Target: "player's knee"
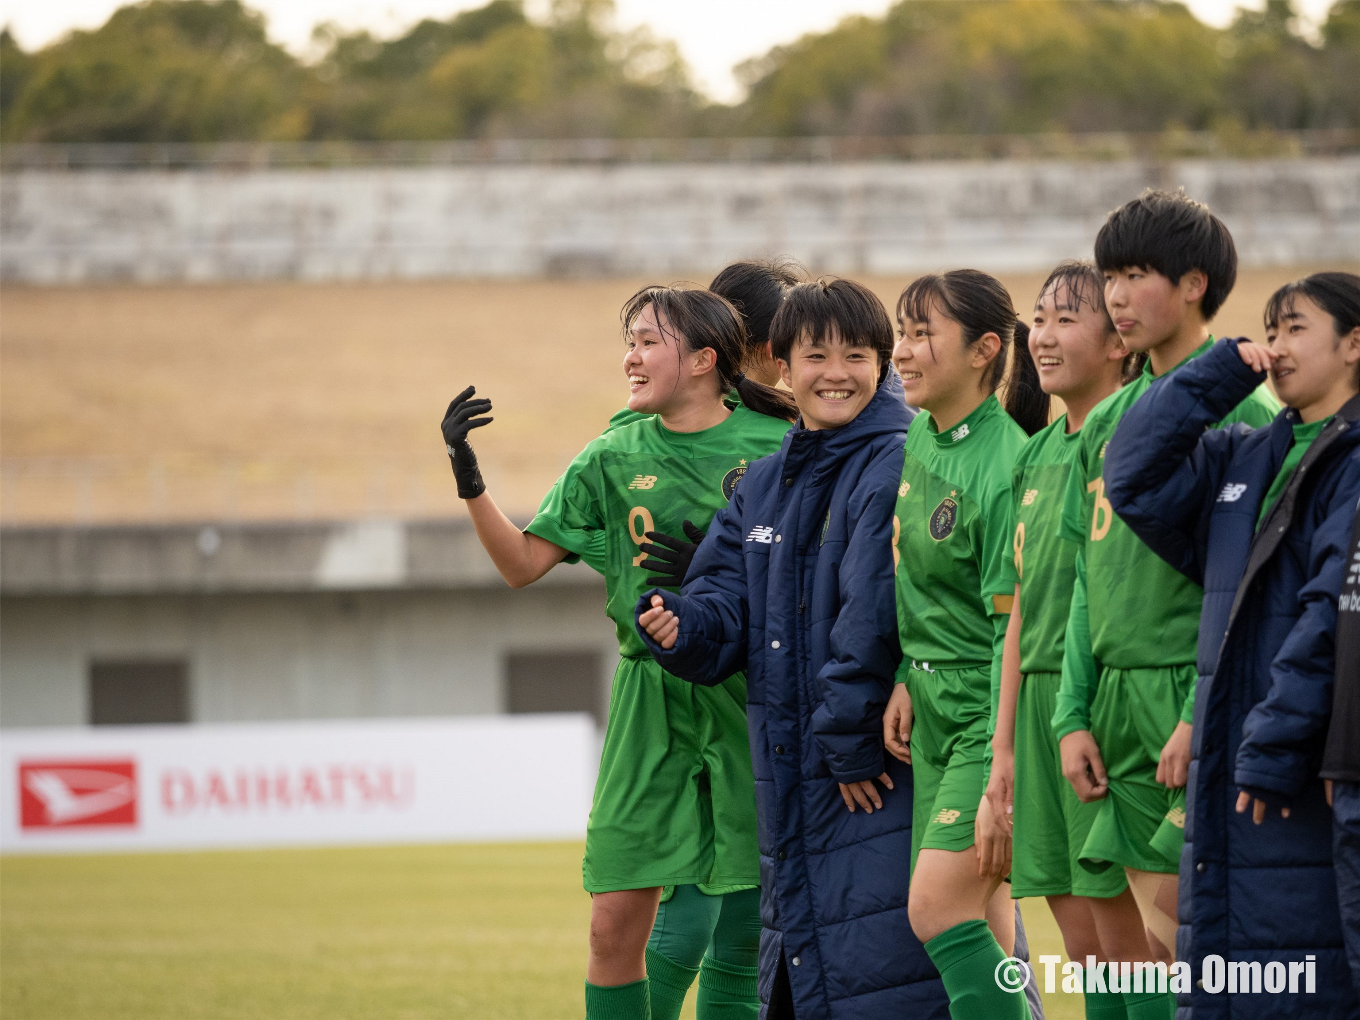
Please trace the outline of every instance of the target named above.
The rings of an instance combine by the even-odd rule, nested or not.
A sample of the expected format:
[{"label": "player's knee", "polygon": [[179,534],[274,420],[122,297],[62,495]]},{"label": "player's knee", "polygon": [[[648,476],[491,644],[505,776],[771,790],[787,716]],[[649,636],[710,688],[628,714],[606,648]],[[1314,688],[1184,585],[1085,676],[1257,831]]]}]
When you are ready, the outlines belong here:
[{"label": "player's knee", "polygon": [[1093,931],[1078,931],[1072,932],[1062,931],[1064,946],[1068,959],[1075,961],[1084,961],[1087,956],[1094,956],[1100,959],[1106,959],[1107,955]]},{"label": "player's knee", "polygon": [[948,917],[948,903],[942,898],[925,888],[926,883],[913,883],[910,889],[908,909],[909,922],[918,940],[924,944],[953,926]]},{"label": "player's knee", "polygon": [[606,906],[602,909],[598,906],[592,912],[589,932],[590,950],[593,957],[604,959],[615,959],[629,955],[642,954],[649,929],[629,910]]},{"label": "player's knee", "polygon": [[631,929],[620,923],[618,918],[606,915],[592,918],[590,925],[590,950],[592,955],[598,958],[609,959],[616,958],[625,954],[630,950],[632,941],[629,937]]}]

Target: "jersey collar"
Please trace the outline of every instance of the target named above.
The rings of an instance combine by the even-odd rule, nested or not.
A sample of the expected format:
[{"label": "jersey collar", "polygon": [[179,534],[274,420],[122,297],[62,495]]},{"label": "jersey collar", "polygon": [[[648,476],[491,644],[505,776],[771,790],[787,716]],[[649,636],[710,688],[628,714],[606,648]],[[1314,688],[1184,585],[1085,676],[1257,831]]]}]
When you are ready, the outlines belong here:
[{"label": "jersey collar", "polygon": [[934,419],[930,418],[928,422],[928,430],[937,444],[942,447],[949,447],[961,444],[977,431],[981,423],[992,416],[995,411],[1000,410],[1000,406],[994,393],[988,395],[980,405],[960,422],[951,428],[942,432],[936,430]]},{"label": "jersey collar", "polygon": [[[1169,371],[1173,372],[1193,359],[1207,352],[1215,344],[1215,338],[1211,333],[1207,340],[1188,355]],[[1161,377],[1155,375],[1152,370],[1150,357],[1144,362],[1142,373],[1148,383],[1152,382]]]}]

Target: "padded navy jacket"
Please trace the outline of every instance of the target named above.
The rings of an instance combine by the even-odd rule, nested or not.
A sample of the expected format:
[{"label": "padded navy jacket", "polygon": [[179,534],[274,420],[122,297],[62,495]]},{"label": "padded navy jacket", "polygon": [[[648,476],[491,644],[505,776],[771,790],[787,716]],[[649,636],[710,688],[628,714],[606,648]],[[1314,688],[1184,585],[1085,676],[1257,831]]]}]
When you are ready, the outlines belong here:
[{"label": "padded navy jacket", "polygon": [[[1315,956],[1316,992],[1287,993],[1211,994],[1197,983],[1180,1001],[1179,1020],[1360,1017],[1344,953],[1331,858],[1331,820],[1318,772],[1331,704],[1337,607],[1360,482],[1360,397],[1350,401],[1315,440],[1258,532],[1256,524],[1262,500],[1289,450],[1298,413],[1286,408],[1269,426],[1253,431],[1242,425],[1206,432],[1265,378],[1241,362],[1234,340],[1226,340],[1153,385],[1125,415],[1107,451],[1103,476],[1111,506],[1156,553],[1205,589],[1198,645],[1198,671],[1184,850],[1180,862],[1178,959],[1188,961],[1196,983],[1203,977],[1202,962],[1209,953],[1247,964],[1302,963]],[[1242,786],[1292,808],[1288,820],[1272,809],[1259,827],[1233,807]]]},{"label": "padded navy jacket", "polygon": [[[646,610],[652,593],[661,593],[680,620],[675,648],[665,651],[642,635],[665,670],[695,683],[714,684],[743,668],[747,672],[748,718],[758,808],[762,887],[761,997],[763,1018],[782,955],[799,1020],[948,1019],[948,1001],[934,966],[911,930],[907,914],[912,811],[912,772],[883,751],[881,721],[901,657],[893,585],[892,517],[902,470],[905,433],[911,420],[897,373],[890,370],[868,405],[852,423],[831,431],[791,430],[778,453],[752,463],[727,508],[719,512],[695,556],[680,597],[654,590],[640,598],[638,612]],[[876,778],[886,771],[895,783],[873,815],[846,810],[837,783]]]}]

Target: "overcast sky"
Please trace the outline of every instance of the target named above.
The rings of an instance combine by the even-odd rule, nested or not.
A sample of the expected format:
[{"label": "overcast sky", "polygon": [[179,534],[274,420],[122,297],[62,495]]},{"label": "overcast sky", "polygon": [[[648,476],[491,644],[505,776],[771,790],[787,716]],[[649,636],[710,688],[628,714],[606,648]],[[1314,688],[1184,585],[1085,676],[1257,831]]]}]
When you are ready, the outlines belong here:
[{"label": "overcast sky", "polygon": [[[732,101],[740,98],[739,87],[730,72],[735,64],[808,32],[825,30],[850,13],[879,15],[890,6],[890,0],[616,0],[620,27],[648,24],[658,36],[675,39],[692,70],[698,86],[715,100]],[[328,19],[347,29],[365,27],[383,37],[396,35],[423,17],[446,18],[460,10],[481,6],[486,0],[246,0],[249,5],[266,13],[271,37],[298,54],[306,54],[312,26]],[[0,20],[8,23],[22,47],[37,48],[73,28],[96,28],[121,4],[118,0],[0,0]],[[1237,6],[1260,8],[1265,0],[1186,0],[1200,18],[1217,26],[1229,23]],[[1296,7],[1314,26],[1331,6],[1331,0],[1296,0]],[[528,0],[530,12],[543,8],[544,0]]]}]

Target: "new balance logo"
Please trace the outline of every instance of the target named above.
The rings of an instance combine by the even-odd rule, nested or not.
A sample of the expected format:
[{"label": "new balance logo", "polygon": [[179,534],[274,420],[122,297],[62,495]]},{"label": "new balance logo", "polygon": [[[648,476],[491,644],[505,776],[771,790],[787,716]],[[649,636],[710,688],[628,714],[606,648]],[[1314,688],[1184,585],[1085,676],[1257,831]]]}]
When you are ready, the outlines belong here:
[{"label": "new balance logo", "polygon": [[951,432],[951,440],[956,442],[964,438],[971,433],[968,424],[960,425],[960,426]]},{"label": "new balance logo", "polygon": [[1037,489],[1029,489],[1024,492],[1022,499],[1022,506],[1029,506],[1034,503],[1039,493]]},{"label": "new balance logo", "polygon": [[757,526],[752,529],[746,538],[747,542],[757,542],[765,544],[772,544],[773,527]]},{"label": "new balance logo", "polygon": [[950,809],[943,809],[936,814],[932,820],[935,823],[947,825],[952,824],[957,821],[961,814],[960,810]]},{"label": "new balance logo", "polygon": [[1224,486],[1217,499],[1217,502],[1227,502],[1225,503],[1237,502],[1245,492],[1248,486],[1244,484],[1229,483]]},{"label": "new balance logo", "polygon": [[1338,610],[1345,612],[1360,612],[1360,553],[1356,553],[1352,558],[1344,587],[1349,590],[1341,592],[1338,601]]},{"label": "new balance logo", "polygon": [[656,475],[645,475],[639,474],[626,486],[630,490],[649,490],[654,487],[658,479]]}]

